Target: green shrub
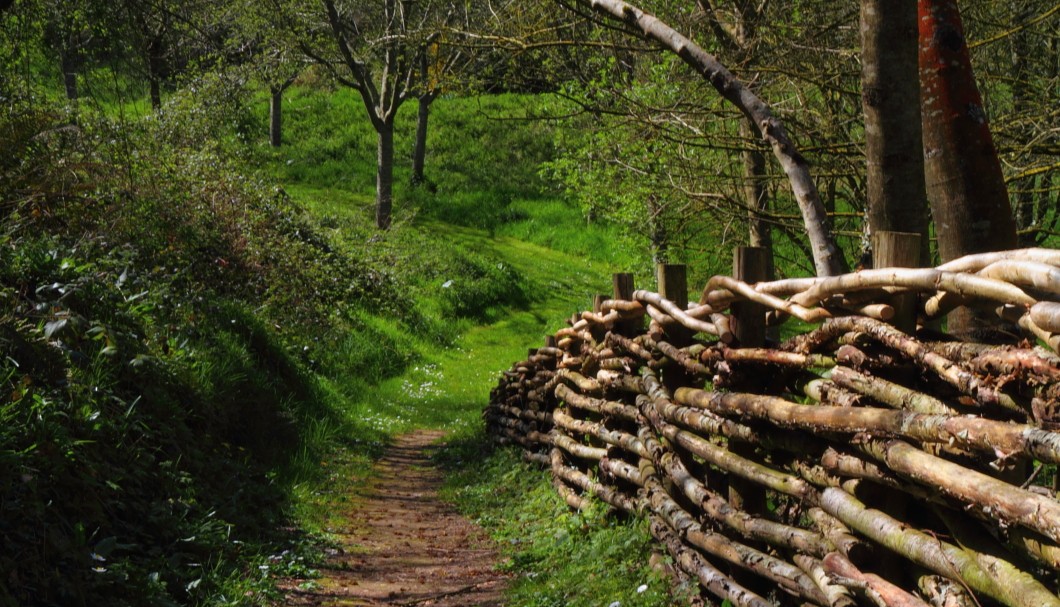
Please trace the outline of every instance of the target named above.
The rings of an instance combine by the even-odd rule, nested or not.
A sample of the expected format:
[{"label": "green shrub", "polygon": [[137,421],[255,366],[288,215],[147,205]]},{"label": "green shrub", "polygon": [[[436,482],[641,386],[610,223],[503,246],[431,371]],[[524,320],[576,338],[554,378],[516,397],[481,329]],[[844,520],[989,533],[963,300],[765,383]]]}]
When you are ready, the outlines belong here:
[{"label": "green shrub", "polygon": [[529,303],[531,294],[529,286],[516,269],[502,261],[469,255],[457,258],[451,268],[453,276],[441,284],[443,307],[447,315],[459,318],[470,318],[480,322],[487,322],[495,318],[496,314],[506,307],[524,307]]}]

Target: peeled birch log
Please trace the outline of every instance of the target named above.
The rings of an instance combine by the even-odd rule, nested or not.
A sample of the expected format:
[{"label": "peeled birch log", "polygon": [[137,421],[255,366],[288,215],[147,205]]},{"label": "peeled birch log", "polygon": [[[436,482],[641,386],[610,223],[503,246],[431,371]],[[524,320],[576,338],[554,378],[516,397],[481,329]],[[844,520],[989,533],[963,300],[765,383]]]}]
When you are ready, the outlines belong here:
[{"label": "peeled birch log", "polygon": [[[1060,268],[1049,264],[1025,260],[999,260],[985,267],[976,274],[980,276],[1010,283],[1014,285],[1033,288],[1038,291],[1054,295],[1060,295]],[[1006,303],[1017,303],[1015,302],[1002,302]]]},{"label": "peeled birch log", "polygon": [[978,563],[961,548],[937,537],[914,529],[880,511],[870,509],[844,490],[836,488],[825,488],[820,496],[822,508],[865,536],[923,567],[947,578],[959,576],[959,580],[972,589],[991,597],[1009,607],[1060,607],[1060,599],[1034,580],[1016,579],[1006,579],[1000,583],[981,569]]},{"label": "peeled birch log", "polygon": [[633,293],[634,299],[658,308],[684,326],[694,331],[706,333],[717,336],[719,332],[716,326],[712,323],[705,322],[689,315],[672,301],[665,299],[660,295],[645,290],[638,290]]},{"label": "peeled birch log", "polygon": [[870,440],[858,445],[862,451],[884,463],[891,469],[901,475],[931,487],[936,487],[942,492],[965,503],[968,507],[980,510],[987,516],[993,516],[1009,524],[1017,524],[1036,531],[1056,542],[1060,540],[1060,501],[1012,485],[992,477],[929,454],[899,440]]},{"label": "peeled birch log", "polygon": [[678,388],[674,399],[681,404],[707,409],[722,415],[736,415],[742,418],[765,419],[783,427],[831,432],[884,434],[924,441],[958,445],[963,448],[984,451],[1003,459],[1019,453],[1050,463],[1060,463],[1060,433],[1047,431],[1034,426],[1001,422],[976,417],[922,414],[908,411],[864,407],[841,408],[794,404],[781,398],[749,394],[708,392],[689,388]]},{"label": "peeled birch log", "polygon": [[1013,303],[1025,305],[1032,305],[1036,300],[1018,287],[1004,281],[970,274],[950,272],[927,268],[885,268],[840,275],[819,281],[812,287],[792,297],[789,303],[806,307],[816,305],[834,295],[860,290],[887,287],[902,287],[910,290],[931,292],[941,290],[963,297],[981,299],[1003,303]]},{"label": "peeled birch log", "polygon": [[832,575],[856,581],[864,584],[865,588],[876,596],[872,597],[881,605],[885,607],[932,607],[922,600],[875,574],[867,574],[860,571],[848,559],[837,553],[832,553],[825,557],[823,563],[825,570]]},{"label": "peeled birch log", "polygon": [[707,283],[701,303],[710,303],[708,294],[716,289],[726,290],[742,298],[785,313],[800,319],[805,322],[816,323],[831,317],[831,313],[822,308],[811,309],[802,305],[798,302],[787,300],[755,290],[751,285],[730,277],[717,275],[711,278]]},{"label": "peeled birch log", "polygon": [[1060,303],[1052,302],[1039,302],[1030,307],[1030,317],[1036,325],[1045,331],[1052,333],[1060,333]]},{"label": "peeled birch log", "polygon": [[1060,352],[1060,333],[1054,333],[1046,330],[1040,327],[1035,323],[1030,314],[1026,314],[1019,319],[1018,323],[1019,327],[1023,329],[1040,340],[1045,343],[1056,352]]},{"label": "peeled birch log", "polygon": [[1060,250],[1040,248],[1029,248],[967,255],[939,265],[937,269],[952,272],[977,272],[995,262],[1006,260],[1021,260],[1060,266]]}]

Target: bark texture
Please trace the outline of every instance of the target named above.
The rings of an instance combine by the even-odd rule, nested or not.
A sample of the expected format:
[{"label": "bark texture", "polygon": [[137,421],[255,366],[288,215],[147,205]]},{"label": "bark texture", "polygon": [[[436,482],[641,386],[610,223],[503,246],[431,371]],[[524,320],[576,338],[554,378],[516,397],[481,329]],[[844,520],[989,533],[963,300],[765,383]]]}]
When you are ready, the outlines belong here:
[{"label": "bark texture", "polygon": [[865,124],[867,179],[866,195],[868,230],[870,235],[879,230],[913,232],[921,235],[920,260],[912,265],[917,266],[928,260],[927,198],[924,183],[924,163],[922,149],[920,103],[920,88],[917,75],[917,8],[907,0],[861,0],[862,81],[862,105]]},{"label": "bark texture", "polygon": [[1014,248],[1017,242],[1015,226],[1004,180],[983,104],[974,79],[958,4],[953,0],[919,0],[919,55],[926,184],[937,235],[940,256],[944,262],[973,253]]}]

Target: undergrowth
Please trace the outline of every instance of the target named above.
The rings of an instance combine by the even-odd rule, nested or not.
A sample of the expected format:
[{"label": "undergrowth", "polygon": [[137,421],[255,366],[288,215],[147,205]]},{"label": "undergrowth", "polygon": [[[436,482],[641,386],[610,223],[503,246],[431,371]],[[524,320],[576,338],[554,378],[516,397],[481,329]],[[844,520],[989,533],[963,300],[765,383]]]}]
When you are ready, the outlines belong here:
[{"label": "undergrowth", "polygon": [[[390,435],[419,427],[445,427],[462,437],[480,431],[479,412],[498,373],[608,285],[607,276],[636,258],[615,234],[582,224],[536,175],[535,160],[548,154],[548,124],[516,120],[531,98],[508,96],[437,101],[431,188],[400,188],[395,226],[384,234],[371,228],[371,184],[359,176],[371,154],[359,108],[326,90],[294,88],[288,126],[298,142],[277,151],[255,143],[262,134],[262,117],[239,80],[208,74],[169,97],[162,112],[118,111],[109,105],[69,107],[52,95],[9,98],[0,115],[0,201],[0,383],[0,515],[0,605],[263,605],[279,599],[274,581],[287,575],[308,578],[324,552],[336,500],[363,479],[335,471],[368,470]],[[598,574],[580,569],[561,574],[561,553],[576,544],[614,553],[614,597],[626,575],[650,584],[631,604],[662,604],[662,586],[621,554],[643,555],[644,529],[592,512],[605,535],[583,533],[588,518],[573,519],[553,502],[547,509],[568,538],[533,557],[535,568],[569,580]],[[460,500],[473,502],[485,483],[510,483],[501,463],[491,463]],[[544,476],[536,475],[526,497],[536,509],[550,490]],[[529,582],[512,603],[538,606]],[[529,517],[521,511],[497,509],[483,520]]]},{"label": "undergrowth", "polygon": [[594,501],[588,510],[571,511],[553,489],[547,472],[522,462],[512,449],[493,450],[483,445],[488,440],[480,434],[465,436],[465,441],[454,441],[438,458],[454,472],[446,485],[445,495],[460,505],[463,512],[485,528],[497,542],[506,559],[503,569],[514,575],[509,604],[530,607],[597,606],[618,605],[629,607],[689,604],[688,589],[673,586],[673,582],[649,565],[653,550],[645,521],[628,519],[609,511],[603,503]]}]

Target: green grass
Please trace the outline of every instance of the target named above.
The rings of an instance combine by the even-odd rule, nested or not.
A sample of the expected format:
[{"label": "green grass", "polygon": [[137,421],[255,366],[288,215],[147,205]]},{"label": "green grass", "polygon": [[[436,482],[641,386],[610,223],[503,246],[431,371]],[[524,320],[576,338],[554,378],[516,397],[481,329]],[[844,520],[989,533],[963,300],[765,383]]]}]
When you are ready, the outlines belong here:
[{"label": "green grass", "polygon": [[[581,605],[634,592],[623,604],[669,604],[660,583],[638,594],[625,578],[649,580],[644,528],[597,512],[573,515],[556,502],[545,474],[524,469],[506,453],[486,450],[480,414],[500,373],[610,287],[610,273],[638,269],[639,252],[612,229],[585,223],[539,176],[536,165],[551,154],[551,123],[524,120],[543,99],[512,95],[440,99],[435,103],[426,189],[407,186],[412,105],[399,116],[395,223],[387,233],[373,229],[374,136],[351,92],[297,86],[288,96],[287,145],[277,150],[266,146],[262,97],[244,103],[242,82],[207,73],[187,89],[170,94],[160,115],[147,110],[141,93],[120,80],[73,109],[54,92],[4,107],[0,133],[14,157],[0,163],[6,215],[0,245],[0,298],[19,304],[0,316],[0,379],[13,398],[0,409],[0,451],[8,491],[0,500],[23,517],[11,525],[12,552],[0,560],[0,577],[29,580],[12,601],[51,585],[57,589],[39,601],[128,603],[265,604],[275,598],[275,576],[309,573],[333,529],[335,506],[360,485],[391,436],[417,428],[447,428],[454,443],[447,460],[456,481],[469,489],[450,494],[503,542],[514,569],[549,576],[547,596]],[[474,495],[508,483],[512,473],[526,479],[522,510],[491,505]],[[510,604],[535,605],[532,576],[520,583]],[[574,549],[610,555],[591,569],[568,558]],[[534,516],[525,542],[512,538]],[[86,83],[107,81],[105,70],[95,70]],[[608,580],[578,591],[584,578]],[[76,117],[79,130],[57,128]],[[539,543],[560,532],[564,542]]]},{"label": "green grass", "polygon": [[553,490],[547,472],[522,462],[511,449],[495,450],[484,447],[482,435],[468,435],[455,442],[440,457],[454,471],[444,493],[458,504],[466,514],[491,531],[507,558],[505,569],[515,575],[507,604],[531,607],[595,606],[617,603],[629,607],[686,604],[688,589],[672,587],[672,583],[650,567],[648,557],[652,549],[645,523],[615,515],[599,502],[582,512],[571,511]]},{"label": "green grass", "polygon": [[[546,473],[524,466],[511,451],[492,451],[483,432],[481,413],[501,373],[559,328],[572,313],[590,307],[594,293],[609,293],[611,272],[636,271],[641,284],[651,284],[650,270],[637,249],[615,230],[602,225],[586,225],[578,209],[560,200],[538,176],[535,163],[549,156],[549,124],[519,120],[538,99],[512,96],[438,100],[434,105],[428,172],[434,191],[406,186],[411,120],[407,106],[398,121],[395,226],[383,235],[371,228],[375,143],[356,101],[346,90],[328,94],[299,88],[288,97],[287,145],[279,150],[256,149],[262,172],[278,182],[350,255],[376,267],[389,264],[416,312],[403,319],[368,306],[356,316],[371,331],[353,334],[337,356],[336,368],[359,369],[354,379],[331,373],[328,384],[340,395],[350,418],[358,420],[365,437],[391,436],[418,428],[446,428],[452,446],[441,455],[452,475],[446,494],[499,541],[510,571],[519,575],[508,603],[514,607],[549,605],[670,605],[674,599],[667,584],[646,566],[650,548],[643,522],[615,518],[602,508],[581,514],[569,512],[554,493]],[[301,488],[303,526],[326,530],[330,501],[341,497],[329,491],[325,483],[308,482]],[[403,356],[392,369],[365,369],[360,361],[380,355],[379,342],[395,343]],[[359,450],[357,444],[339,448],[327,461],[344,460]]]}]

